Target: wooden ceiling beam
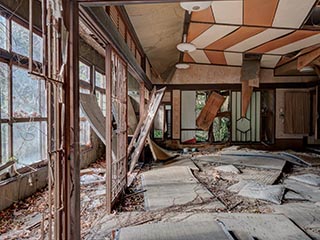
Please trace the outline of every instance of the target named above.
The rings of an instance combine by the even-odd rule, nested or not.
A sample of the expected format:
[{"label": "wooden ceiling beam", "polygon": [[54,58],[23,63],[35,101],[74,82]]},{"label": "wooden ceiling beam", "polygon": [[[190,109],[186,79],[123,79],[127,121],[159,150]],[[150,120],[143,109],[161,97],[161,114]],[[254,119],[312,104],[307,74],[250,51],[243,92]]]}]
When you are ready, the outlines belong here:
[{"label": "wooden ceiling beam", "polygon": [[297,62],[297,68],[299,71],[303,68],[307,66],[312,65],[312,64],[316,59],[320,57],[320,47],[315,50],[311,52],[310,52],[298,57]]}]

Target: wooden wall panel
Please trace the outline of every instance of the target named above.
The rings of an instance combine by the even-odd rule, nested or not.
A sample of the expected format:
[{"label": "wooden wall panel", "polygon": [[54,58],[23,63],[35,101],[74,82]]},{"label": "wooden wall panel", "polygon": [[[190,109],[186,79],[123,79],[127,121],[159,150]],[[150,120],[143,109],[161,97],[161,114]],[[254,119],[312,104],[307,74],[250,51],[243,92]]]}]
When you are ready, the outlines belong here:
[{"label": "wooden wall panel", "polygon": [[172,93],[172,116],[172,135],[173,139],[180,139],[180,130],[181,118],[180,120],[181,105],[180,90],[173,90]]},{"label": "wooden wall panel", "polygon": [[285,94],[284,125],[284,132],[291,134],[308,134],[310,129],[310,93],[306,92],[286,92]]}]

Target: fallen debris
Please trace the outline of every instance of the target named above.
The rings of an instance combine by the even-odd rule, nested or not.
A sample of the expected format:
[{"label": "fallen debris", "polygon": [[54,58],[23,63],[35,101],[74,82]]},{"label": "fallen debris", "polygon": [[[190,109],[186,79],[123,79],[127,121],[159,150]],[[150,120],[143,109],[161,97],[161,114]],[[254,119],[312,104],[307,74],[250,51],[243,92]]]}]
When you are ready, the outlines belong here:
[{"label": "fallen debris", "polygon": [[241,196],[245,197],[258,199],[268,201],[277,204],[281,204],[285,189],[285,187],[281,185],[265,185],[253,182],[249,182],[240,190],[238,194]]},{"label": "fallen debris", "polygon": [[293,180],[307,184],[313,186],[318,186],[319,188],[320,184],[320,177],[319,175],[311,174],[302,174],[304,175],[290,176],[289,179],[293,179]]},{"label": "fallen debris", "polygon": [[232,165],[224,165],[220,166],[214,168],[218,171],[230,173],[236,174],[240,174],[241,173],[239,169]]}]

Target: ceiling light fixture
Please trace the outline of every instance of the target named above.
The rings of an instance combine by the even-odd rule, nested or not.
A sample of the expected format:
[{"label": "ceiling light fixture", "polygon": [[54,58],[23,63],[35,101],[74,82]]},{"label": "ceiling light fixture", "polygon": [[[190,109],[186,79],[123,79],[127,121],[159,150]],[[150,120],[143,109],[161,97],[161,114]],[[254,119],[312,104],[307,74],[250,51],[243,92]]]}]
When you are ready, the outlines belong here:
[{"label": "ceiling light fixture", "polygon": [[303,67],[301,70],[300,68],[300,72],[305,73],[309,73],[314,71],[314,68],[310,66],[307,66]]},{"label": "ceiling light fixture", "polygon": [[196,46],[195,45],[191,43],[187,43],[186,40],[186,34],[184,34],[183,37],[183,43],[181,43],[177,45],[177,49],[182,52],[192,52],[196,50]]},{"label": "ceiling light fixture", "polygon": [[211,1],[201,1],[197,2],[180,2],[180,5],[181,7],[189,12],[189,15],[192,11],[196,11],[195,12],[203,10],[209,7],[210,7],[211,3]]},{"label": "ceiling light fixture", "polygon": [[187,69],[191,66],[189,64],[185,63],[178,63],[174,66],[178,69]]}]

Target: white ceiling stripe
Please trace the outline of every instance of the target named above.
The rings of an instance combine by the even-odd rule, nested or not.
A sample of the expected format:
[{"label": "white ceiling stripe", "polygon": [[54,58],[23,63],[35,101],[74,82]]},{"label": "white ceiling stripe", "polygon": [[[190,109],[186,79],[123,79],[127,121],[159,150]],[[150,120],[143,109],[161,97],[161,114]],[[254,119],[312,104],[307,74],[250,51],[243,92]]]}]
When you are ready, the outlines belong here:
[{"label": "white ceiling stripe", "polygon": [[242,53],[236,53],[228,52],[224,52],[225,58],[228,65],[241,66],[242,64]]},{"label": "white ceiling stripe", "polygon": [[209,64],[211,63],[207,56],[203,50],[198,50],[194,51],[189,53],[189,54],[193,59],[196,63],[205,63]]},{"label": "white ceiling stripe", "polygon": [[203,33],[192,41],[193,44],[198,48],[204,48],[206,47],[217,40],[218,40],[223,37],[240,27],[238,26],[230,26],[218,25],[214,25],[208,29]]},{"label": "white ceiling stripe", "polygon": [[305,19],[312,8],[316,0],[280,0],[278,6],[274,19],[272,26],[277,27],[299,28],[302,24]]},{"label": "white ceiling stripe", "polygon": [[261,67],[270,68],[274,68],[277,64],[281,58],[281,56],[271,55],[263,55],[261,59]]},{"label": "white ceiling stripe", "polygon": [[266,29],[266,30],[251,37],[227,49],[227,51],[236,51],[243,52],[256,47],[262,44],[275,39],[289,33],[293,31],[293,30],[273,29]]},{"label": "white ceiling stripe", "polygon": [[212,4],[214,15],[215,21],[218,23],[235,24],[237,25],[242,24],[243,20],[243,2],[244,1],[241,0],[237,1],[213,1]]},{"label": "white ceiling stripe", "polygon": [[311,45],[319,44],[320,40],[320,33],[310,37],[294,42],[279,48],[273,50],[268,53],[275,54],[285,54],[308,47],[313,46]]}]

